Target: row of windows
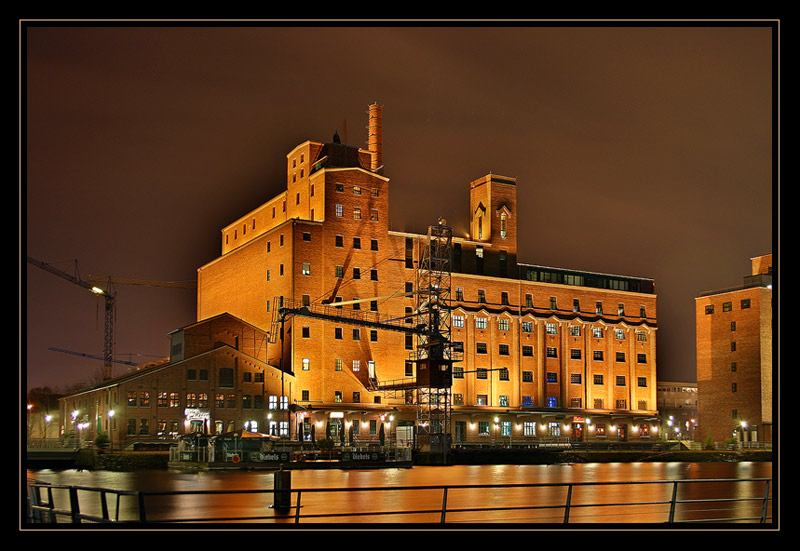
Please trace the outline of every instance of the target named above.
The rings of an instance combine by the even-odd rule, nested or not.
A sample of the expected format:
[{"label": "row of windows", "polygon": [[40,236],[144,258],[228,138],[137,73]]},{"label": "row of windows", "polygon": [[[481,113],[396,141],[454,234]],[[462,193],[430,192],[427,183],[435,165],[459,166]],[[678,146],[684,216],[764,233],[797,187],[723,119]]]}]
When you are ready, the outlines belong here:
[{"label": "row of windows", "polygon": [[[375,188],[363,188],[362,186],[352,186],[353,194],[357,196],[361,196],[365,189],[368,191],[371,197],[376,198],[379,196],[379,189]],[[335,184],[335,191],[339,193],[344,193],[344,184]]]},{"label": "row of windows", "polygon": [[[538,435],[537,432],[537,423],[534,421],[523,421],[522,426],[523,436],[530,437],[535,437],[539,435],[545,435],[548,437],[561,437],[562,435],[562,423],[558,422],[541,423]],[[495,424],[495,428],[500,430],[499,435],[504,437],[508,437],[512,436],[512,421],[501,421]],[[477,435],[480,437],[488,437],[491,433],[491,425],[489,421],[479,421],[477,424]],[[603,438],[607,437],[607,428],[605,423],[599,423],[590,426],[596,437]],[[650,434],[650,427],[645,424],[635,426],[634,430],[640,437],[649,438]],[[466,435],[466,422],[462,421],[456,421],[456,433],[462,435]],[[619,408],[620,409],[627,409],[627,407]],[[565,425],[563,428],[568,429]]]},{"label": "row of windows", "polygon": [[[157,392],[156,397],[156,405],[160,408],[209,408],[209,393],[186,393],[182,404],[180,393],[175,392]],[[127,406],[132,407],[150,407],[151,403],[150,391],[127,391]],[[214,397],[214,404],[216,408],[237,409],[236,395],[231,393],[217,393]],[[241,407],[248,409],[264,409],[264,395],[241,395]],[[281,397],[271,394],[267,399],[267,408],[272,410],[288,408],[288,397]]]},{"label": "row of windows", "polygon": [[[207,369],[199,369],[189,368],[187,371],[187,381],[209,381],[209,373]],[[264,372],[252,372],[246,371],[242,373],[242,382],[249,382],[264,383]],[[225,380],[229,380],[230,376],[228,372],[221,372],[222,376]],[[230,368],[222,368],[226,370]]]},{"label": "row of windows", "polygon": [[[452,315],[452,326],[455,328],[465,328],[465,317],[461,315]],[[488,319],[484,317],[475,317],[475,328],[479,330],[485,330],[488,326]],[[497,322],[499,331],[509,331],[510,327],[510,320],[507,318],[498,318]],[[580,337],[582,333],[582,325],[569,325],[569,329],[570,336],[576,337]],[[558,335],[558,324],[554,323],[545,323],[545,330],[547,334]],[[521,321],[521,328],[524,333],[533,332],[534,322],[530,321]],[[592,336],[595,338],[604,338],[604,328],[600,327],[592,327]],[[636,339],[640,342],[647,342],[647,331],[636,330]],[[626,331],[623,329],[614,329],[614,335],[617,340],[625,340]]]},{"label": "row of windows", "polygon": [[[353,208],[353,220],[362,220],[362,208],[357,206]],[[340,204],[335,204],[335,216],[339,218],[344,217],[344,206]],[[372,221],[379,221],[379,213],[378,209],[370,209],[370,215],[369,219]]]},{"label": "row of windows", "polygon": [[[308,358],[302,358],[301,363],[301,369],[304,371],[311,371],[311,360]],[[335,359],[334,364],[334,370],[338,372],[343,371],[344,363],[344,359]],[[354,359],[351,364],[352,368],[352,371],[357,372],[361,370],[362,363],[360,359]],[[375,360],[366,360],[366,367],[371,375],[375,373]]]},{"label": "row of windows", "polygon": [[[475,398],[475,405],[480,406],[489,406],[489,395],[485,394],[477,394]],[[499,395],[497,398],[497,403],[495,407],[512,407],[508,395]],[[546,408],[559,408],[559,402],[557,397],[550,396],[546,398]],[[579,397],[570,398],[569,403],[569,408],[583,408],[583,400]],[[465,403],[463,394],[457,393],[453,393],[453,405],[470,405]],[[532,396],[527,395],[522,397],[522,407],[534,407],[534,401]],[[594,398],[593,403],[593,409],[605,409],[605,400],[602,398]],[[628,409],[628,401],[624,399],[615,400],[615,409]],[[647,410],[647,400],[639,400],[637,403],[639,410]]]},{"label": "row of windows", "polygon": [[[508,381],[510,373],[508,369],[504,367],[496,370],[500,381]],[[522,383],[534,383],[534,373],[531,371],[522,371]],[[477,368],[475,371],[477,379],[488,379],[489,368]],[[453,366],[453,379],[464,379],[464,374],[463,367],[457,366]],[[551,383],[558,383],[558,373],[549,371],[546,375],[546,382]],[[582,374],[578,373],[570,374],[570,384],[582,384]],[[626,387],[626,376],[619,375],[614,377],[616,386],[621,387]],[[593,374],[593,385],[604,385],[604,374]],[[637,377],[637,386],[641,388],[647,388],[647,377]]]},{"label": "row of windows", "polygon": [[[487,343],[483,342],[476,342],[476,354],[487,354],[488,350]],[[558,358],[558,351],[557,347],[546,347],[546,358]],[[509,356],[509,344],[498,344],[498,354],[501,356]],[[534,355],[532,345],[522,345],[522,356],[531,357]],[[604,361],[604,350],[594,350],[592,353],[592,359],[596,361]],[[582,353],[581,349],[573,349],[570,349],[570,359],[577,360],[582,359]],[[626,362],[626,352],[616,351],[615,356],[615,362]],[[647,364],[647,354],[643,353],[637,353],[637,363]],[[462,350],[463,348],[463,343],[456,340]]]},{"label": "row of windows", "polygon": [[[511,306],[508,291],[501,291],[499,305]],[[477,302],[480,304],[487,304],[486,293],[484,289],[477,289]],[[464,302],[464,291],[462,287],[455,287],[455,300]],[[533,295],[528,292],[525,296],[525,308],[534,308]],[[596,301],[595,306],[594,313],[601,316],[604,312],[603,301]],[[580,303],[580,299],[573,299],[571,312],[577,313],[581,313]],[[549,310],[558,310],[557,297],[551,296],[549,299]],[[617,316],[625,316],[625,307],[623,303],[617,303]],[[646,318],[646,307],[640,304],[639,311],[639,317]]]},{"label": "row of windows", "polygon": [[[751,299],[742,299],[740,302],[740,309],[749,309],[751,306]],[[733,303],[729,301],[722,304],[722,311],[727,312],[732,311]],[[705,305],[705,314],[707,315],[714,314],[715,310],[715,305]]]}]

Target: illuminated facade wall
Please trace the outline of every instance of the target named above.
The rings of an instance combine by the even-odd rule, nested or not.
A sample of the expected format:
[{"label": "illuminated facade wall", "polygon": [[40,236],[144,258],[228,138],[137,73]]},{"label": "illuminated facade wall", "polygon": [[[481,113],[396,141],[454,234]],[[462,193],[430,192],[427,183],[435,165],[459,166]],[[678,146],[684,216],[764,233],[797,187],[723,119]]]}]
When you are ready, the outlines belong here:
[{"label": "illuminated facade wall", "polygon": [[[580,439],[619,437],[615,427],[622,426],[625,440],[650,432],[648,422],[656,413],[656,299],[652,280],[519,264],[517,258],[518,227],[517,182],[512,178],[491,174],[470,183],[470,234],[454,238],[452,288],[454,305],[452,340],[464,342],[464,358],[457,366],[453,389],[453,417],[457,440],[490,439],[497,415],[498,435],[510,430],[514,438],[551,436],[574,437],[571,426],[577,425]],[[342,312],[371,311],[385,318],[403,319],[414,309],[414,298],[384,298],[414,288],[424,235],[389,230],[389,180],[369,162],[378,153],[334,142],[329,144],[306,141],[287,155],[287,190],[222,230],[222,255],[198,270],[198,321],[227,312],[275,335],[278,327],[273,326],[276,296],[318,305],[373,297],[373,301],[342,306]],[[415,411],[407,395],[370,392],[367,378],[389,381],[414,377],[413,364],[407,361],[415,343],[404,334],[300,317],[286,320],[283,342],[279,338],[267,348],[267,362],[274,367],[282,364],[297,379],[290,400],[307,409],[308,422],[317,422],[334,411],[346,423],[376,415],[393,415],[395,424],[413,422]]]},{"label": "illuminated facade wall", "polygon": [[753,270],[740,287],[707,292],[696,299],[697,375],[699,410],[698,438],[710,438],[718,442],[734,437],[741,441],[772,441],[772,259],[770,254],[752,259]]},{"label": "illuminated facade wall", "polygon": [[265,363],[267,336],[263,331],[228,314],[221,314],[171,333],[171,352],[169,361],[156,363],[60,400],[61,435],[71,434],[92,441],[100,432],[110,435],[113,449],[138,445],[169,444],[178,436],[195,432],[218,434],[246,428],[254,431],[286,433],[292,423],[287,400],[280,398],[291,394],[295,378]]}]

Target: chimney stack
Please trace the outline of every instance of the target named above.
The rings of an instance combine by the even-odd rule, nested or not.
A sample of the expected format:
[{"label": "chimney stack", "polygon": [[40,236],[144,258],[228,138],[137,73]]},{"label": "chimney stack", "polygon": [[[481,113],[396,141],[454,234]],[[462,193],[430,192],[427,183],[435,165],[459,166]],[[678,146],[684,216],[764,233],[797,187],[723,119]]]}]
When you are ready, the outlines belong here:
[{"label": "chimney stack", "polygon": [[382,149],[382,107],[375,103],[369,106],[368,147],[372,157],[371,168],[374,172],[383,166]]}]

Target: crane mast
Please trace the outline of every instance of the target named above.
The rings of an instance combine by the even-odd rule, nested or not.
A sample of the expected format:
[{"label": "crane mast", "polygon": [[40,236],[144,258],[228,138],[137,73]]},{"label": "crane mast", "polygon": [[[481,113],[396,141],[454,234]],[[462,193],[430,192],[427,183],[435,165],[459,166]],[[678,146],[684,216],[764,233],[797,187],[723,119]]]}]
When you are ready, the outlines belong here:
[{"label": "crane mast", "polygon": [[115,300],[115,293],[100,288],[90,283],[57,268],[51,265],[28,256],[27,260],[29,263],[103,297],[105,304],[105,331],[104,329],[103,376],[104,380],[109,380],[112,376],[113,350],[113,331]]}]

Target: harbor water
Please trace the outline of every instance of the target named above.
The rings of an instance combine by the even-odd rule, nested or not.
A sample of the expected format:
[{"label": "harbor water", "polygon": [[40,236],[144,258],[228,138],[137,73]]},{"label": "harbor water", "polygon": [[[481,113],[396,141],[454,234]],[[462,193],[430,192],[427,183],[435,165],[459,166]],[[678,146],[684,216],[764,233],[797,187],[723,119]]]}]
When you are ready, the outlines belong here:
[{"label": "harbor water", "polygon": [[[673,484],[624,484],[634,481],[705,479],[743,479],[772,477],[772,462],[709,463],[657,462],[631,463],[586,463],[543,465],[466,465],[358,470],[298,470],[291,473],[291,489],[363,489],[437,486],[447,486],[448,522],[481,523],[557,523],[563,520],[566,483],[624,483],[619,485],[578,486],[573,489],[570,523],[618,524],[665,523]],[[302,522],[423,524],[440,522],[440,513],[430,512],[441,508],[443,496],[442,488],[397,491],[307,492],[302,495]],[[275,476],[272,471],[216,471],[184,472],[175,470],[117,471],[27,470],[28,478],[47,483],[148,492],[224,491],[268,490],[273,488]],[[148,497],[148,519],[177,518],[204,522],[216,519],[236,519],[240,522],[278,522],[271,491],[266,493],[176,494]],[[687,484],[681,486],[681,499],[722,499],[752,497],[753,501],[707,506],[695,515],[729,517],[758,516],[765,487],[764,482]],[[492,484],[554,484],[550,487],[530,488],[453,488],[460,486]],[[119,519],[135,519],[136,502],[131,498],[119,502]],[[81,500],[81,512],[99,514],[99,505],[87,497]],[[681,513],[687,519],[696,513],[684,509]],[[349,516],[374,511],[380,515]],[[653,504],[629,506],[630,502]],[[399,514],[410,511],[424,511],[414,514]],[[587,507],[602,502],[604,507]],[[544,508],[531,510],[531,504]]]}]

